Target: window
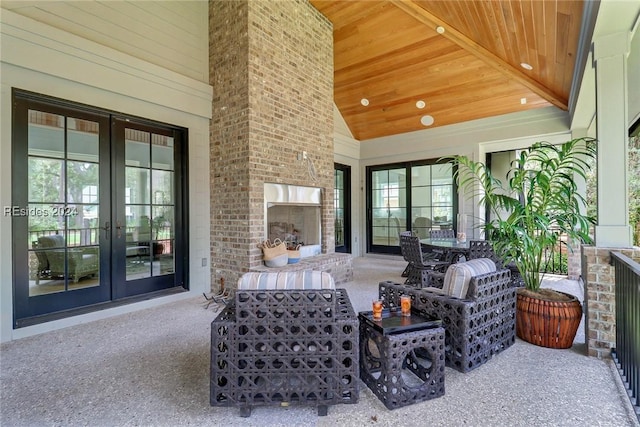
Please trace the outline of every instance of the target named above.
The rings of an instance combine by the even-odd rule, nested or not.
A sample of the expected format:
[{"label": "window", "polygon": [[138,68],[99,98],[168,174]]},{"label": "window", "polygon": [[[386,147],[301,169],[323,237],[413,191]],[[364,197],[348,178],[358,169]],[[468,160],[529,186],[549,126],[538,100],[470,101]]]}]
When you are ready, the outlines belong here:
[{"label": "window", "polygon": [[399,242],[399,233],[410,229],[422,238],[427,238],[431,229],[455,229],[455,218],[457,211],[457,194],[453,176],[453,169],[451,163],[440,163],[428,160],[424,161],[367,167],[367,185],[369,190],[367,195],[368,251],[383,253],[400,253]]}]

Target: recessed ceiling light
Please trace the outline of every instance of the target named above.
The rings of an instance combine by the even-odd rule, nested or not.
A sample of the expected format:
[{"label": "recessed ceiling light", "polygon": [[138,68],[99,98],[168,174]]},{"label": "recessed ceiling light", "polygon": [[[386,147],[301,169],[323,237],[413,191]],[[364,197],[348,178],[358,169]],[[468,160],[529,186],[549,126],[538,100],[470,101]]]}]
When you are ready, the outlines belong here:
[{"label": "recessed ceiling light", "polygon": [[526,69],[527,70],[531,70],[534,68],[529,64],[524,62],[520,64],[522,68]]},{"label": "recessed ceiling light", "polygon": [[422,100],[418,100],[416,103],[416,107],[419,109],[423,109],[426,105],[426,103]]},{"label": "recessed ceiling light", "polygon": [[438,34],[443,34],[445,32],[445,28],[441,26],[437,26],[439,27],[436,27],[436,30]]},{"label": "recessed ceiling light", "polygon": [[420,120],[421,124],[424,126],[431,126],[434,122],[434,118],[430,115],[424,115]]},{"label": "recessed ceiling light", "polygon": [[362,98],[360,102],[363,106],[368,106],[369,104],[369,100],[365,98]]},{"label": "recessed ceiling light", "polygon": [[527,103],[527,98],[521,98],[520,103],[523,105]]}]

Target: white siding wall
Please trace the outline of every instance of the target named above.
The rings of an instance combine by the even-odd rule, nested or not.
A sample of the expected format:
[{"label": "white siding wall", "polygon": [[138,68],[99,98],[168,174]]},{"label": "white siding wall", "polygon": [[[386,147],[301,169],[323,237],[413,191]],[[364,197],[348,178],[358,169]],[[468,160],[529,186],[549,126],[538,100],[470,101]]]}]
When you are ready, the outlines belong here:
[{"label": "white siding wall", "polygon": [[[633,124],[635,120],[640,119],[640,31],[637,27],[631,42],[627,66],[628,72],[628,91],[629,125]],[[637,26],[640,27],[640,17],[639,19]]]},{"label": "white siding wall", "polygon": [[2,0],[2,8],[32,19],[101,45],[140,59],[199,81],[208,83],[208,1],[40,1]]},{"label": "white siding wall", "polygon": [[[11,88],[18,88],[188,128],[189,142],[189,246],[189,264],[190,292],[176,296],[161,298],[34,326],[13,330],[13,290],[11,217],[0,216],[0,293],[0,341],[5,341],[142,308],[179,298],[197,295],[210,290],[210,262],[203,266],[202,259],[209,260],[209,222],[210,214],[209,199],[209,123],[211,116],[212,88],[200,78],[196,79],[132,55],[101,44],[50,26],[3,8],[0,17],[0,90],[0,205],[10,207],[12,193],[11,170]],[[139,15],[140,20],[146,20],[148,25],[159,29],[166,20],[149,14],[152,10],[164,11],[167,7],[154,2],[140,5],[146,12]],[[200,38],[207,41],[208,33],[206,26],[200,30]],[[208,53],[205,48],[201,53],[203,63],[207,61]],[[147,50],[151,44],[140,40],[143,46],[140,51]],[[100,27],[94,19],[89,26]],[[161,50],[161,44],[155,44],[154,49]],[[40,2],[24,2],[29,6]]]},{"label": "white siding wall", "polygon": [[361,256],[364,252],[363,242],[365,234],[365,228],[364,218],[361,214],[364,210],[363,205],[364,195],[363,191],[364,183],[361,178],[359,157],[360,159],[360,142],[354,139],[350,136],[344,136],[343,132],[346,127],[342,118],[338,113],[340,124],[334,119],[334,126],[341,129],[340,131],[336,130],[334,137],[334,161],[341,164],[350,166],[351,171],[351,254],[355,257]]}]

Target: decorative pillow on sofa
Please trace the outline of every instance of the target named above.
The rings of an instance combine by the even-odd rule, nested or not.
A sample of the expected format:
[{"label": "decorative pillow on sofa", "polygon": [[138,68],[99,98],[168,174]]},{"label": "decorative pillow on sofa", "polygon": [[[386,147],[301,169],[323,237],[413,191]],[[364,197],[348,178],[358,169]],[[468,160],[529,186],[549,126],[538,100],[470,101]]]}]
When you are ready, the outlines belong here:
[{"label": "decorative pillow on sofa", "polygon": [[238,290],[278,290],[295,289],[299,290],[308,289],[335,289],[335,283],[330,273],[310,270],[303,271],[277,272],[249,272],[244,274],[238,281]]},{"label": "decorative pillow on sofa", "polygon": [[465,298],[467,294],[469,283],[472,277],[496,271],[496,265],[491,259],[485,258],[479,258],[468,261],[452,264],[449,266],[445,274],[443,287],[442,289],[444,293],[450,296],[458,298]]}]

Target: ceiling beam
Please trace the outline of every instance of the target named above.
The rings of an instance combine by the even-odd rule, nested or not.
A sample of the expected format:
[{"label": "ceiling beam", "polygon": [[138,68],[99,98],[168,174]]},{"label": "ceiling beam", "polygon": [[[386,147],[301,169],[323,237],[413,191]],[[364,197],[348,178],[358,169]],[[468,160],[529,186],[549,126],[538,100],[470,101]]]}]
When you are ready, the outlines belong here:
[{"label": "ceiling beam", "polygon": [[451,26],[446,22],[432,14],[413,1],[399,0],[390,0],[394,5],[429,27],[434,29],[440,26],[446,29],[442,36],[443,36],[483,61],[488,65],[496,69],[508,77],[520,83],[550,103],[563,110],[568,111],[568,101],[550,90],[512,65],[502,59]]}]

